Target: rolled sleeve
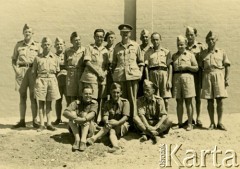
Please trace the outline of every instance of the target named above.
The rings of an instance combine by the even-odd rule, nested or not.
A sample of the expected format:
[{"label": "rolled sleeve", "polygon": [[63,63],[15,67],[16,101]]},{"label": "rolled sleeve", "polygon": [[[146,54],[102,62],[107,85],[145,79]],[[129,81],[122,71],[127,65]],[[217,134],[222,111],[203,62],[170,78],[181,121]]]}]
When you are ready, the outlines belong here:
[{"label": "rolled sleeve", "polygon": [[87,47],[85,53],[84,59],[82,60],[87,61],[91,61],[92,59],[91,55],[91,51],[90,47]]},{"label": "rolled sleeve", "polygon": [[230,66],[231,64],[226,53],[225,52],[224,50],[223,52],[223,65],[226,66]]},{"label": "rolled sleeve", "polygon": [[97,103],[92,103],[88,113],[93,112],[96,114],[98,109],[98,103],[96,102]]},{"label": "rolled sleeve", "polygon": [[198,66],[198,64],[196,58],[194,54],[191,54],[191,65],[194,66]]},{"label": "rolled sleeve", "polygon": [[70,112],[73,111],[77,110],[78,106],[77,102],[75,101],[74,101],[71,103],[70,104],[68,107],[67,106],[65,110],[70,111]]},{"label": "rolled sleeve", "polygon": [[168,67],[171,63],[172,64],[173,61],[172,58],[171,52],[169,51],[166,56],[167,56],[166,60],[167,59],[166,61]]},{"label": "rolled sleeve", "polygon": [[159,117],[160,119],[163,115],[167,115],[167,110],[166,112],[165,105],[163,99],[159,100],[158,99],[158,104],[160,112],[159,113]]}]

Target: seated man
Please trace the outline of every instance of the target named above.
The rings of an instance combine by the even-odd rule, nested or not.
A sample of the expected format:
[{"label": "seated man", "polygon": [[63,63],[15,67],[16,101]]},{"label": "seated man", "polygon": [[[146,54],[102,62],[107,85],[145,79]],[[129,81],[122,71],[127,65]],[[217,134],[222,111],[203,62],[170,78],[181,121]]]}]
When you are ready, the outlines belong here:
[{"label": "seated man", "polygon": [[137,126],[143,133],[143,135],[140,140],[145,142],[148,138],[146,137],[148,136],[152,139],[154,144],[156,144],[157,140],[156,136],[167,134],[170,128],[172,123],[168,118],[163,99],[161,97],[154,95],[156,86],[150,81],[148,80],[144,80],[143,88],[144,90],[144,96],[139,98],[137,101],[137,105],[138,113],[134,118],[134,122]]},{"label": "seated man", "polygon": [[[73,101],[65,110],[62,115],[68,119],[69,119],[69,125],[72,131],[75,138],[75,141],[72,147],[73,151],[77,150],[84,151],[86,148],[86,139],[89,132],[89,136],[90,135],[94,133],[94,127],[93,120],[97,111],[98,107],[98,105],[97,101],[93,100],[92,99],[93,89],[89,86],[85,86],[82,91],[82,99]],[[81,133],[81,137],[80,139],[80,135]],[[79,131],[80,128],[80,133]]]},{"label": "seated man", "polygon": [[113,147],[114,148],[108,150],[111,153],[117,152],[121,152],[121,150],[118,144],[118,138],[123,136],[123,135],[127,133],[129,126],[128,122],[125,121],[127,121],[129,116],[130,116],[130,108],[128,100],[120,97],[122,93],[121,85],[117,84],[118,83],[113,83],[110,90],[111,94],[111,98],[109,101],[105,102],[103,112],[103,120],[105,124],[105,125],[98,133],[87,140],[87,143],[91,145],[99,138],[103,136],[108,133],[109,133],[109,138]]}]

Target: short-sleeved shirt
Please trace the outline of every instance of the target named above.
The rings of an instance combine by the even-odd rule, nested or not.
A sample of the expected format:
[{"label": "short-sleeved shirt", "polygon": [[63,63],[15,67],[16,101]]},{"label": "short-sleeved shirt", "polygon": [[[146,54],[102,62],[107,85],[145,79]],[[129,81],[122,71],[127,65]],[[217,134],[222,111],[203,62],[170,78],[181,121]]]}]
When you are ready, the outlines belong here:
[{"label": "short-sleeved shirt", "polygon": [[63,75],[67,75],[67,73],[64,59],[65,55],[65,53],[63,52],[59,54],[56,53],[57,58],[58,58],[60,69],[61,72],[59,72]]},{"label": "short-sleeved shirt", "polygon": [[144,48],[143,44],[141,44],[140,47],[142,54],[144,57],[144,62],[146,60],[145,55],[145,54],[149,49],[150,48],[153,46],[148,45],[145,47]]},{"label": "short-sleeved shirt", "polygon": [[14,49],[13,55],[11,59],[17,61],[17,64],[32,64],[34,60],[34,58],[38,56],[41,52],[40,44],[34,41],[29,42],[31,43],[26,44],[24,40],[22,40],[17,43]]},{"label": "short-sleeved shirt", "polygon": [[189,51],[186,50],[181,54],[178,52],[174,54],[173,54],[172,58],[173,62],[173,70],[176,71],[180,71],[179,68],[179,66],[183,65],[188,66],[198,66],[196,59],[193,53]]},{"label": "short-sleeved shirt", "polygon": [[169,50],[164,48],[160,47],[161,48],[157,50],[153,50],[155,49],[151,47],[145,54],[145,59],[146,57],[145,63],[149,68],[161,66],[161,67],[165,67],[169,66],[172,62],[171,54]]},{"label": "short-sleeved shirt", "polygon": [[113,75],[113,80],[116,81],[120,81],[137,80],[141,78],[142,76],[142,74],[139,68],[139,66],[144,66],[144,57],[142,54],[139,44],[138,44],[134,41],[130,40],[132,41],[128,42],[130,43],[125,45],[120,42],[115,46],[113,54],[113,65],[116,65]]},{"label": "short-sleeved shirt", "polygon": [[[109,52],[104,46],[98,47],[94,44],[92,44],[86,48],[86,53],[84,57],[84,62],[88,61],[92,62],[91,63],[95,68],[98,72],[103,72],[108,69],[109,59]],[[81,77],[81,81],[87,83],[93,83],[97,84],[98,82],[98,77],[87,65]],[[106,77],[105,79],[102,83],[101,81],[102,84],[106,84]]]},{"label": "short-sleeved shirt", "polygon": [[144,96],[141,97],[137,99],[137,103],[138,113],[140,115],[144,115],[147,120],[160,120],[163,115],[167,115],[167,111],[166,113],[164,102],[162,98],[156,95],[153,95],[152,99],[150,101]]},{"label": "short-sleeved shirt", "polygon": [[109,49],[106,45],[105,47],[109,52],[109,58],[108,61],[109,59],[109,64],[111,64],[113,60],[113,55],[114,45],[112,45]]},{"label": "short-sleeved shirt", "polygon": [[128,100],[123,98],[118,98],[120,99],[116,102],[111,99],[111,100],[105,102],[104,106],[103,113],[104,116],[108,116],[109,118],[107,119],[111,120],[112,119],[119,120],[124,116],[128,116],[129,118],[130,114],[130,107],[129,102]]},{"label": "short-sleeved shirt", "polygon": [[67,67],[68,69],[68,67],[75,68],[80,68],[82,66],[81,59],[81,57],[82,59],[85,53],[85,48],[83,47],[81,47],[77,50],[76,50],[72,47],[71,47],[69,48],[65,51],[65,56],[64,60],[65,64]]},{"label": "short-sleeved shirt", "polygon": [[55,74],[60,71],[59,62],[59,61],[56,55],[50,52],[49,54],[45,56],[42,54],[40,54],[37,58],[36,56],[33,64],[33,72],[37,72],[37,74]]},{"label": "short-sleeved shirt", "polygon": [[91,112],[95,112],[96,115],[98,107],[98,102],[94,100],[89,101],[91,102],[85,102],[80,100],[76,100],[71,103],[70,104],[66,109],[67,110],[71,112],[72,111],[76,111],[78,117],[79,116],[81,117],[83,113],[87,113],[87,114]]},{"label": "short-sleeved shirt", "polygon": [[196,41],[195,41],[193,45],[189,46],[186,47],[186,49],[190,51],[194,54],[198,64],[199,64],[200,60],[200,55],[203,50],[207,48],[201,43]]},{"label": "short-sleeved shirt", "polygon": [[224,69],[225,66],[230,66],[231,63],[230,62],[227,55],[224,50],[217,48],[210,52],[206,48],[201,54],[201,63],[200,65],[203,69],[204,70],[215,68],[220,69]]}]

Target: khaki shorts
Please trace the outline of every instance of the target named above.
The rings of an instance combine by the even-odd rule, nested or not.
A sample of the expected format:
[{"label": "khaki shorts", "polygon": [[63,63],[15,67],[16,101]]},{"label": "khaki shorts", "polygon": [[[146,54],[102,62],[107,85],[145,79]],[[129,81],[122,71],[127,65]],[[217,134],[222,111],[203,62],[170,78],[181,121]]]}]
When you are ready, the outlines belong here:
[{"label": "khaki shorts", "polygon": [[36,80],[35,88],[34,89],[34,93],[37,100],[44,101],[48,101],[59,100],[57,99],[61,98],[58,86],[57,78],[56,77],[46,78],[38,77]]},{"label": "khaki shorts", "polygon": [[167,87],[168,73],[169,72],[162,70],[150,70],[149,76],[149,80],[153,82],[158,88],[157,93],[155,93],[163,98],[171,98],[172,96],[170,88],[168,91]]},{"label": "khaki shorts", "polygon": [[189,98],[194,97],[196,96],[194,80],[194,76],[192,74],[188,73],[177,73],[173,75],[173,97],[178,99],[185,98]]},{"label": "khaki shorts", "polygon": [[113,128],[115,131],[118,138],[123,137],[125,134],[126,136],[126,134],[128,131],[130,126],[128,122],[126,122],[120,126],[117,126]]},{"label": "khaki shorts", "polygon": [[107,97],[106,90],[106,86],[105,84],[101,84],[89,83],[82,82],[80,88],[79,87],[79,92],[80,94],[78,95],[82,96],[82,89],[86,86],[90,86],[92,87],[94,91],[93,90],[93,94],[92,98],[96,99],[101,98],[105,98]]},{"label": "khaki shorts", "polygon": [[225,87],[224,75],[223,70],[214,70],[216,71],[205,73],[204,71],[203,76],[202,89],[201,98],[206,99],[224,98],[227,98],[228,96],[227,91]]},{"label": "khaki shorts", "polygon": [[15,73],[16,81],[16,89],[18,89],[20,94],[25,94],[27,93],[27,89],[29,86],[30,93],[33,93],[34,91],[34,86],[35,82],[32,74],[32,68],[30,67],[17,67],[16,70],[16,75]]}]

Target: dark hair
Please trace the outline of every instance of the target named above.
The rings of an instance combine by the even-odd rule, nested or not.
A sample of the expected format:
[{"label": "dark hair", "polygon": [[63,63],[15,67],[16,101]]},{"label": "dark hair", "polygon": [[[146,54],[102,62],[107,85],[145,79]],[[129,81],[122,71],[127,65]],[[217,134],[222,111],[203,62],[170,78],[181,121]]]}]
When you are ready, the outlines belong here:
[{"label": "dark hair", "polygon": [[105,35],[105,31],[102,29],[97,29],[94,31],[94,35],[98,32],[102,32],[104,37]]},{"label": "dark hair", "polygon": [[94,91],[91,85],[87,85],[82,88],[82,93],[83,93],[85,89],[91,89],[93,93],[93,91]]},{"label": "dark hair", "polygon": [[161,35],[157,32],[153,32],[151,35],[151,39],[152,39],[154,35],[159,35],[160,39],[161,40],[162,40]]},{"label": "dark hair", "polygon": [[118,88],[122,91],[122,89],[121,85],[115,82],[113,83],[112,84],[110,89],[111,91]]}]

